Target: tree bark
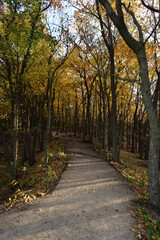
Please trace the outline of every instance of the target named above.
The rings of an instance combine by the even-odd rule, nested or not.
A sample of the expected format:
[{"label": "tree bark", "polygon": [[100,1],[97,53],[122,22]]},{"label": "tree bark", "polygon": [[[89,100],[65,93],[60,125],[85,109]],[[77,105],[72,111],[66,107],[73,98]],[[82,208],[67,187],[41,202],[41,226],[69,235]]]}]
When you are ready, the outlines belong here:
[{"label": "tree bark", "polygon": [[112,98],[112,134],[113,146],[112,155],[113,161],[118,162],[119,162],[119,158],[117,148],[117,105],[116,101],[117,103],[116,94],[116,89],[114,77],[115,70],[114,57],[114,50],[112,47],[112,51],[110,51],[111,70],[111,82]]},{"label": "tree bark", "polygon": [[96,151],[97,144],[98,130],[98,115],[97,100],[97,83],[95,86],[95,109],[96,121],[95,125],[96,123],[95,130],[95,149]]}]

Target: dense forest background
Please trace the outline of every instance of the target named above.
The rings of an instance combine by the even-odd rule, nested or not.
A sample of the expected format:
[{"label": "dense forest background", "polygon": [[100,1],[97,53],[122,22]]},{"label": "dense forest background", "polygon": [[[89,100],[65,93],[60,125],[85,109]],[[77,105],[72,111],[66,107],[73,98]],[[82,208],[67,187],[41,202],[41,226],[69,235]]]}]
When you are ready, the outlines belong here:
[{"label": "dense forest background", "polygon": [[93,142],[96,148],[102,143],[106,159],[111,159],[116,162],[120,161],[120,153],[122,149],[138,154],[139,158],[149,160],[149,202],[158,209],[160,205],[159,176],[159,147],[160,131],[159,127],[160,109],[160,20],[159,1],[143,1],[135,0],[130,2],[126,1],[73,1],[33,1],[7,0],[0,2],[0,137],[0,150],[1,162],[6,165],[9,173],[15,180],[17,173],[17,166],[23,166],[27,161],[31,167],[36,161],[36,152],[45,150],[45,167],[47,167],[48,161],[49,142],[52,142],[53,132],[57,135],[61,132],[72,133],[76,136],[82,137],[83,141]]}]

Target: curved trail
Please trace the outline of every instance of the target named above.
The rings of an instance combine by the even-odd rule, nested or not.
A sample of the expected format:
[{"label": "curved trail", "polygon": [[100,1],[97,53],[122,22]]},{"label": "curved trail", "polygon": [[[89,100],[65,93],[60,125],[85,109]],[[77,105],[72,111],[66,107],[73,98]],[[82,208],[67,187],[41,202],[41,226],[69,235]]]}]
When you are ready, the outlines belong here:
[{"label": "curved trail", "polygon": [[86,143],[84,143],[77,138],[67,138],[66,151],[72,155],[68,169],[64,172],[60,181],[53,193],[30,204],[24,206],[20,208],[16,208],[4,213],[0,213],[0,239],[3,240],[34,240],[36,239],[41,240],[45,239],[50,240],[132,240],[136,239],[135,234],[130,230],[133,226],[134,220],[131,216],[131,200],[135,200],[135,196],[125,181],[115,169],[110,166],[107,162],[104,162],[94,150],[93,145]]}]

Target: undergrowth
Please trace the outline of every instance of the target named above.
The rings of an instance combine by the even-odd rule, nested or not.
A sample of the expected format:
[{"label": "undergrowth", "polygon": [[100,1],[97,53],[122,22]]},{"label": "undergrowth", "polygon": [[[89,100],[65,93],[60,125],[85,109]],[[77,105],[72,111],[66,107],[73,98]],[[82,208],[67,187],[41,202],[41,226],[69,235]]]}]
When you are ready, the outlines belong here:
[{"label": "undergrowth", "polygon": [[144,206],[142,208],[142,206],[138,204],[135,208],[134,210],[134,214],[138,222],[136,226],[137,234],[138,239],[143,239],[143,240],[147,239],[151,240],[155,239],[156,240],[160,240],[160,219],[157,219],[155,216],[154,218],[150,212],[149,214],[149,210]]},{"label": "undergrowth", "polygon": [[121,161],[119,163],[113,162],[110,163],[121,173],[124,178],[126,178],[129,183],[133,189],[137,196],[139,204],[137,204],[133,211],[134,211],[133,215],[137,220],[137,224],[135,225],[135,229],[137,233],[137,239],[146,240],[160,240],[160,219],[158,214],[156,214],[154,210],[149,208],[148,205],[148,170],[147,166],[148,164],[146,160],[142,160],[140,159],[134,154],[127,152],[122,151],[121,154],[120,159]]},{"label": "undergrowth", "polygon": [[4,161],[0,163],[0,211],[7,210],[15,206],[19,206],[23,203],[32,201],[48,193],[48,192],[57,181],[64,169],[68,163],[68,156],[64,152],[64,143],[58,139],[53,143],[54,147],[49,149],[48,157],[49,159],[47,168],[45,168],[45,160],[44,158],[45,152],[37,153],[37,158],[35,164],[31,167],[26,160],[23,166],[19,165],[17,172],[17,179],[12,179],[8,172],[7,166]]}]

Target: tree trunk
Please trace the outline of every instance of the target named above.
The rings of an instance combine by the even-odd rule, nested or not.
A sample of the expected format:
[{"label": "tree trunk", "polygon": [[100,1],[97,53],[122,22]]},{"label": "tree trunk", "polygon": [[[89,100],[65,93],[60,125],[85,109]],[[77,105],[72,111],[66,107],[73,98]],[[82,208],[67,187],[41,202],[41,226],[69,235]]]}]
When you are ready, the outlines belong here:
[{"label": "tree trunk", "polygon": [[139,94],[137,89],[137,91],[136,106],[134,114],[133,122],[132,137],[132,143],[131,152],[134,153],[135,151],[135,137],[137,130],[137,113],[139,100],[137,99],[139,99],[138,96]]},{"label": "tree trunk", "polygon": [[87,125],[86,134],[88,134],[88,141],[91,142],[91,118],[90,114],[91,116],[90,111],[90,95],[87,95],[87,109],[86,113]]},{"label": "tree trunk", "polygon": [[112,155],[113,161],[118,162],[119,160],[119,158],[117,148],[117,111],[116,94],[116,88],[114,78],[115,67],[114,62],[114,49],[111,50],[113,51],[110,51],[111,70],[111,82],[112,98],[112,134],[113,146]]},{"label": "tree trunk", "polygon": [[18,105],[17,102],[14,106],[14,112],[12,121],[13,121],[12,137],[12,152],[13,168],[13,178],[16,178],[17,163],[18,155]]},{"label": "tree trunk", "polygon": [[98,134],[99,142],[101,142],[102,134],[102,98],[100,93],[99,98],[99,105],[98,103],[99,109],[98,124]]},{"label": "tree trunk", "polygon": [[77,125],[78,115],[78,101],[77,90],[75,90],[75,107],[74,120],[74,136],[76,136],[78,124]]},{"label": "tree trunk", "polygon": [[47,125],[46,138],[46,142],[45,157],[45,168],[47,168],[48,162],[48,152],[49,138],[50,131],[51,117],[51,97],[52,83],[49,90],[48,104],[47,102],[48,108],[48,120]]},{"label": "tree trunk", "polygon": [[140,68],[141,84],[141,90],[143,98],[144,103],[146,108],[148,118],[150,127],[150,137],[149,158],[149,202],[154,205],[158,208],[160,209],[160,198],[159,177],[159,144],[160,130],[158,120],[156,113],[156,111],[153,106],[150,89],[149,77],[148,72],[148,68],[145,50],[144,46],[142,49],[137,55]]},{"label": "tree trunk", "polygon": [[83,109],[82,118],[82,127],[83,141],[85,142],[86,129],[85,114],[85,99],[83,87],[83,85],[81,82],[81,86],[82,100]]},{"label": "tree trunk", "polygon": [[60,134],[59,133],[60,117],[60,91],[58,94],[58,101],[57,105],[58,103],[57,110],[58,108],[57,117],[57,122],[56,131],[56,135]]},{"label": "tree trunk", "polygon": [[[37,120],[37,124],[35,128],[33,138],[33,142],[32,153],[30,159],[30,166],[33,166],[35,162],[36,148],[37,144],[38,134],[41,122],[43,108],[44,106],[43,104],[39,104],[39,115]],[[30,145],[30,141],[29,143],[28,141],[28,145]],[[29,141],[29,139],[27,140]]]},{"label": "tree trunk", "polygon": [[97,112],[98,114],[97,103],[97,88],[96,90],[97,86],[96,84],[95,89],[95,107],[96,121],[95,134],[95,149],[96,151],[97,144],[98,130],[98,116]]},{"label": "tree trunk", "polygon": [[106,105],[106,93],[105,95],[106,91],[106,78],[104,75],[104,84],[103,99],[103,147],[105,151],[105,157],[107,161],[108,159],[108,135],[107,120]]}]

